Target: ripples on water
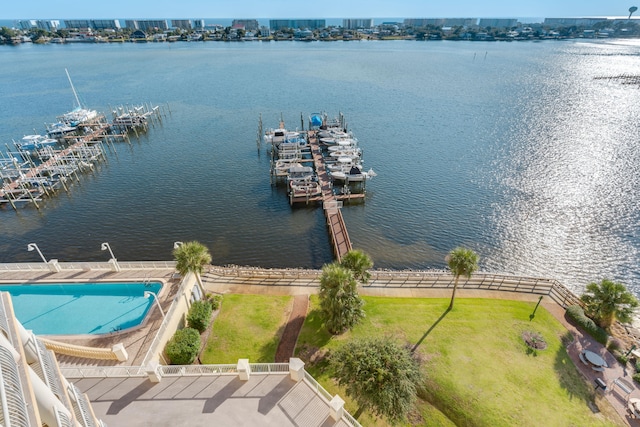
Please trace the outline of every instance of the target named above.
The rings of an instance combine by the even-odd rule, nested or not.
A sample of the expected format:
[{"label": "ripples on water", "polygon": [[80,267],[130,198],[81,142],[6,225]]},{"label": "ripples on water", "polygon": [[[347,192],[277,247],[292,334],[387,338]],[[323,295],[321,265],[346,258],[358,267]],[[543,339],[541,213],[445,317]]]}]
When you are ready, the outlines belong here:
[{"label": "ripples on water", "polygon": [[64,71],[67,67],[87,105],[105,112],[112,106],[142,102],[169,103],[172,114],[139,141],[118,145],[107,161],[69,192],[46,201],[44,210],[0,211],[0,261],[36,261],[25,245],[37,241],[46,256],[66,261],[108,259],[99,249],[102,241],[108,241],[119,259],[169,259],[172,241],[197,239],[210,246],[216,264],[319,267],[333,258],[320,208],[290,209],[283,190],[269,186],[267,153],[258,154],[255,141],[259,113],[267,126],[276,126],[281,114],[291,127],[299,126],[301,113],[343,111],[365,152],[365,164],[380,175],[368,184],[367,203],[347,207],[343,210],[353,244],[370,253],[378,268],[444,268],[444,254],[459,244],[478,250],[484,270],[558,278],[575,289],[607,276],[640,290],[636,269],[639,244],[638,97],[639,87],[593,77],[640,73],[640,44],[614,40],[606,43],[556,42],[545,43],[383,42],[341,43],[206,43],[86,46],[22,46],[1,48],[5,66],[0,84],[0,136],[5,143],[18,138],[71,107],[72,99]]}]

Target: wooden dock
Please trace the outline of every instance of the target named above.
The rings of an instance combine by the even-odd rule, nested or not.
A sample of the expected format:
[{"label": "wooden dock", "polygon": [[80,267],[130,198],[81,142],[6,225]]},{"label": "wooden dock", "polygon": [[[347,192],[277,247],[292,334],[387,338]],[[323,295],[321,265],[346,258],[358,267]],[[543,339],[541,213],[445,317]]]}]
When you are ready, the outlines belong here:
[{"label": "wooden dock", "polygon": [[333,248],[337,260],[340,261],[345,254],[352,249],[352,245],[347,230],[340,208],[341,201],[347,198],[364,198],[364,194],[343,195],[339,196],[334,195],[333,190],[332,182],[327,172],[316,134],[316,131],[310,130],[308,133],[308,140],[313,158],[317,176],[322,189],[322,194],[321,198]]}]

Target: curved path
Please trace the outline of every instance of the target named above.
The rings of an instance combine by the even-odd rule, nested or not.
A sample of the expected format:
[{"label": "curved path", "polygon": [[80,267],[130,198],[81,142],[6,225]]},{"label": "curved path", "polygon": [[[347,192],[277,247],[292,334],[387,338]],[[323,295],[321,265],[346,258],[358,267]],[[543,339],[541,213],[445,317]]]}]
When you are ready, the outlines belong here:
[{"label": "curved path", "polygon": [[308,295],[295,295],[293,302],[293,307],[277,348],[275,358],[275,363],[288,363],[290,358],[294,356],[294,352],[298,337],[302,327],[308,311],[309,301]]}]

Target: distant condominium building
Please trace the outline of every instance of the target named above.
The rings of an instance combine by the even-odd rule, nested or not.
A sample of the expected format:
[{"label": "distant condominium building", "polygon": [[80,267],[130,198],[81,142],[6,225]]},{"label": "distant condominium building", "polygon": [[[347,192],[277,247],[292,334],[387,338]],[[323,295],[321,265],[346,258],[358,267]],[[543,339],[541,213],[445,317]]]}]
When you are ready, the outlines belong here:
[{"label": "distant condominium building", "polygon": [[194,19],[193,22],[193,28],[197,30],[203,30],[205,27],[205,21],[202,19]]},{"label": "distant condominium building", "polygon": [[234,19],[232,23],[232,28],[243,28],[248,31],[257,31],[259,28],[259,23],[257,20],[253,19]]},{"label": "distant condominium building", "polygon": [[111,29],[116,30],[121,28],[120,25],[119,20],[64,20],[65,26],[66,28],[83,29],[91,29],[96,30]]},{"label": "distant condominium building", "polygon": [[348,29],[368,29],[373,28],[373,19],[343,19],[343,28]]},{"label": "distant condominium building", "polygon": [[60,27],[60,20],[22,20],[18,22],[18,27],[24,30],[28,30],[36,28],[45,30],[50,31],[57,31]]},{"label": "distant condominium building", "polygon": [[192,29],[192,25],[190,20],[186,19],[181,19],[179,20],[171,20],[171,24],[172,28],[174,28],[186,30],[190,30]]},{"label": "distant condominium building", "polygon": [[404,19],[404,26],[417,27],[435,26],[440,27],[456,27],[454,26],[469,27],[474,26],[478,23],[478,18],[421,18],[417,19]]},{"label": "distant condominium building", "polygon": [[326,28],[326,21],[323,19],[319,20],[270,20],[270,29],[273,31],[277,31],[283,29],[319,29]]},{"label": "distant condominium building", "polygon": [[554,27],[568,27],[572,26],[581,27],[590,27],[596,24],[607,20],[607,18],[545,18],[544,25]]},{"label": "distant condominium building", "polygon": [[125,23],[126,28],[134,30],[138,30],[145,31],[157,29],[162,30],[168,30],[169,28],[167,20],[126,20]]},{"label": "distant condominium building", "polygon": [[509,28],[517,26],[517,19],[498,19],[480,18],[478,25],[484,28],[488,27],[499,28]]}]

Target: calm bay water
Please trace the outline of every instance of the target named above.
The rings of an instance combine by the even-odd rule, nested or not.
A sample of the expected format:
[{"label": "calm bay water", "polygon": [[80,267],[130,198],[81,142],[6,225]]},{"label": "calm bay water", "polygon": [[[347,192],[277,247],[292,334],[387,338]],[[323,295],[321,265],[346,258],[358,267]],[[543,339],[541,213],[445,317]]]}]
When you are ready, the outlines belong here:
[{"label": "calm bay water", "polygon": [[108,253],[100,251],[100,242],[109,242],[119,260],[171,259],[172,242],[196,239],[210,247],[216,264],[257,265],[267,267],[319,267],[333,259],[321,207],[290,209],[284,191],[269,185],[269,156],[255,147],[259,114],[267,126],[276,126],[281,115],[290,128],[300,127],[300,116],[323,110],[333,116],[342,111],[363,148],[366,168],[372,167],[379,175],[368,183],[366,204],[345,206],[343,212],[354,246],[369,252],[378,268],[444,268],[445,254],[456,245],[466,245],[480,253],[482,270],[552,277],[579,291],[588,282],[612,277],[640,292],[640,276],[636,270],[640,243],[640,155],[636,147],[640,137],[640,87],[595,77],[640,74],[640,44],[634,41],[513,43],[397,42],[310,43],[208,43],[18,46],[0,48],[0,140],[9,144],[73,107],[73,97],[63,69],[68,69],[85,105],[107,113],[112,106],[145,102],[170,106],[171,114],[139,140],[117,145],[115,154],[69,191],[46,201],[43,209],[0,210],[0,262],[38,261],[38,256],[26,250],[27,243],[36,242],[46,257],[65,261],[108,260]]}]

